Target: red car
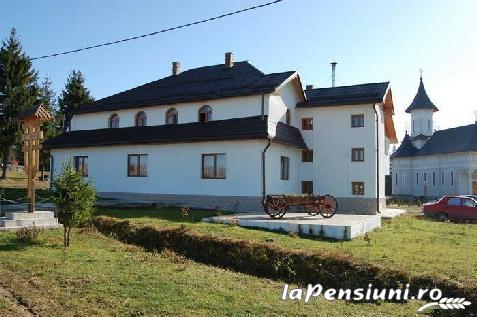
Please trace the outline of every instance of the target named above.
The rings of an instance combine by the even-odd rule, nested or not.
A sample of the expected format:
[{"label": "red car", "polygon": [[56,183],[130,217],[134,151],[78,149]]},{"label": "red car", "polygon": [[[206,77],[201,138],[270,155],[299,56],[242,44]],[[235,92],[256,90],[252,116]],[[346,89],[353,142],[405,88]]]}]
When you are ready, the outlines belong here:
[{"label": "red car", "polygon": [[445,196],[436,201],[430,202],[423,204],[423,211],[425,215],[438,218],[440,220],[454,219],[465,220],[477,220],[477,201],[475,198],[467,196]]}]

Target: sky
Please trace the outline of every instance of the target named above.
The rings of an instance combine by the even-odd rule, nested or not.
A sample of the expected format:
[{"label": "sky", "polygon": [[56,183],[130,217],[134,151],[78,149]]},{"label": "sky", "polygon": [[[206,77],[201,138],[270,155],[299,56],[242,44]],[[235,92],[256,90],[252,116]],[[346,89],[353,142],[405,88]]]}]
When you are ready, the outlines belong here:
[{"label": "sky", "polygon": [[[331,87],[331,61],[338,62],[336,85],[348,85],[372,82],[390,81],[395,105],[395,123],[399,140],[410,126],[410,118],[404,111],[411,102],[418,88],[420,69],[423,69],[424,84],[431,99],[440,110],[435,116],[435,127],[442,129],[473,123],[477,103],[474,97],[477,69],[477,1],[403,0],[335,0],[285,0],[275,5],[189,28],[112,46],[54,58],[32,61],[41,78],[47,75],[52,81],[55,92],[59,93],[64,86],[68,74],[74,69],[84,73],[87,87],[97,99],[170,75],[172,61],[180,61],[182,70],[208,65],[223,63],[225,51],[233,52],[236,60],[247,60],[265,73],[295,70],[299,72],[303,85],[312,84],[316,87]],[[73,1],[49,0],[37,1],[2,1],[0,15],[0,38],[5,41],[12,27],[16,28],[25,52],[32,57],[78,48],[151,32],[173,26],[199,20],[263,3],[269,0],[205,0],[199,1],[153,0],[91,0]]]}]

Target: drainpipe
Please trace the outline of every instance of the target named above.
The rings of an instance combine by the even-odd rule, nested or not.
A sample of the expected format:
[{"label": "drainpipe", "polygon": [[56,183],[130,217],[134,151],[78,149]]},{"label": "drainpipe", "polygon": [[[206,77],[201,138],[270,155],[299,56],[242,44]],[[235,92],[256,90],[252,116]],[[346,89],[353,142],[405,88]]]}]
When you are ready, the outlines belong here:
[{"label": "drainpipe", "polygon": [[261,119],[264,120],[265,115],[264,111],[265,113],[265,94],[262,94],[261,99]]},{"label": "drainpipe", "polygon": [[379,195],[380,191],[380,180],[379,176],[380,172],[379,147],[379,122],[378,113],[376,109],[376,104],[373,104],[373,109],[375,114],[376,134],[376,167],[377,165],[376,172],[376,194],[377,212],[381,214],[380,208],[380,204],[379,199],[380,199]]},{"label": "drainpipe", "polygon": [[49,181],[50,185],[49,189],[51,190],[53,189],[53,185],[54,167],[54,155],[53,157],[50,153],[49,157],[50,159],[50,166]]},{"label": "drainpipe", "polygon": [[265,170],[266,166],[266,152],[271,145],[272,141],[269,137],[266,147],[263,149],[261,157],[262,161],[262,200],[264,200],[266,195],[266,174]]}]

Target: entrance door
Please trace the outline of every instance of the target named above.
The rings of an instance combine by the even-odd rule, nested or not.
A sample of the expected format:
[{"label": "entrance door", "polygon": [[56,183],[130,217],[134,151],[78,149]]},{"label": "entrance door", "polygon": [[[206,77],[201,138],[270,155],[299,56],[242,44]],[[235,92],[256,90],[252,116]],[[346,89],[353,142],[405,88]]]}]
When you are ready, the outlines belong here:
[{"label": "entrance door", "polygon": [[477,181],[473,181],[472,184],[472,193],[473,195],[477,195]]}]

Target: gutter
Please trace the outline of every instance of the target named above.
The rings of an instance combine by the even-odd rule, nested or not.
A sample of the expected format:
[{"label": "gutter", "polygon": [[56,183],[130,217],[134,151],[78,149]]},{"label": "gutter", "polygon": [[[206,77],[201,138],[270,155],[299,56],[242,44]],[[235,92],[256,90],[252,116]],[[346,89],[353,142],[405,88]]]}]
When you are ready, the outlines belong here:
[{"label": "gutter", "polygon": [[262,94],[261,99],[261,120],[264,120],[265,116],[265,94]]},{"label": "gutter", "polygon": [[379,200],[380,199],[379,195],[380,191],[380,177],[379,179],[380,170],[379,149],[380,151],[379,144],[379,127],[378,120],[379,122],[378,113],[376,109],[376,104],[373,104],[373,109],[375,114],[376,134],[376,186],[376,194],[377,212],[381,214]]},{"label": "gutter", "polygon": [[50,154],[49,156],[50,162],[50,167],[49,182],[50,184],[49,189],[52,190],[53,188],[54,169],[54,156]]},{"label": "gutter", "polygon": [[262,201],[264,201],[266,196],[266,169],[265,171],[266,165],[266,153],[270,146],[271,146],[272,140],[270,137],[266,146],[263,150],[261,155],[262,165]]}]

